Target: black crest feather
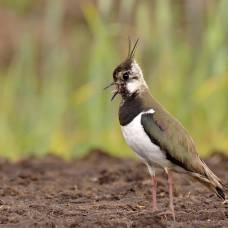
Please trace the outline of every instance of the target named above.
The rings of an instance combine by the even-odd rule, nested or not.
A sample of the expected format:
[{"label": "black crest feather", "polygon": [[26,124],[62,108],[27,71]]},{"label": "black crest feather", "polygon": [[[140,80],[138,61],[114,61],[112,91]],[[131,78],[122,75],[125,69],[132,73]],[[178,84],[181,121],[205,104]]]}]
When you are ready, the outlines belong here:
[{"label": "black crest feather", "polygon": [[130,38],[128,38],[129,42],[128,49],[128,54],[127,59],[133,59],[134,57],[138,42],[139,42],[139,39],[137,39],[131,51],[131,42]]}]

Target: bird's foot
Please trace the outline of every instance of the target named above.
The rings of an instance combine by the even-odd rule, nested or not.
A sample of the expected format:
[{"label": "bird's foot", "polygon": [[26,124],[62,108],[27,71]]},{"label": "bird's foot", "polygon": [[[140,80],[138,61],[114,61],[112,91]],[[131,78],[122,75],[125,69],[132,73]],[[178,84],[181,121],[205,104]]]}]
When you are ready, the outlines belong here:
[{"label": "bird's foot", "polygon": [[153,197],[152,204],[152,212],[154,212],[158,211],[157,200],[156,199],[156,195],[154,199]]},{"label": "bird's foot", "polygon": [[165,216],[166,218],[167,215],[171,215],[174,221],[175,221],[175,214],[174,210],[170,209],[171,210],[168,210],[164,212],[159,213],[158,215],[161,216]]},{"label": "bird's foot", "polygon": [[152,212],[157,212],[158,211],[158,207],[156,206],[152,206]]}]

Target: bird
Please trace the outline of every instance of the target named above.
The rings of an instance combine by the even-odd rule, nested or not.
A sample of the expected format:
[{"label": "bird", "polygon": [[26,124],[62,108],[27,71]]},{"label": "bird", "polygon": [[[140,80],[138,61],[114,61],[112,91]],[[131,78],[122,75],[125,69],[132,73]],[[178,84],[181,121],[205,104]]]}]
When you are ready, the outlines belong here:
[{"label": "bird", "polygon": [[188,132],[178,120],[174,117],[153,97],[145,80],[142,70],[136,61],[135,56],[136,48],[139,40],[138,38],[131,50],[131,42],[129,41],[128,57],[113,70],[113,80],[105,89],[115,86],[111,100],[120,94],[121,99],[118,116],[121,129],[124,139],[129,146],[147,166],[151,177],[152,185],[152,209],[154,212],[158,210],[157,203],[157,189],[156,170],[163,169],[166,173],[168,178],[169,200],[169,211],[175,221],[175,215],[173,199],[173,172],[187,175],[199,181],[211,190],[220,198],[225,200],[225,187],[222,182],[209,168],[206,164],[199,156],[194,141]]}]

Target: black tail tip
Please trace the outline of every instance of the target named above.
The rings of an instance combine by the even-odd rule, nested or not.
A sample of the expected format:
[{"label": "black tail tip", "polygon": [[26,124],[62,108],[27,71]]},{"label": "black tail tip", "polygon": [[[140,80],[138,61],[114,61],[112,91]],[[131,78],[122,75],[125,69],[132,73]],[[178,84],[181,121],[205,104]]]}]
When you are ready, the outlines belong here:
[{"label": "black tail tip", "polygon": [[222,189],[219,187],[214,188],[216,189],[216,194],[217,192],[218,197],[223,198],[221,199],[225,200],[225,194],[223,190],[224,189]]}]

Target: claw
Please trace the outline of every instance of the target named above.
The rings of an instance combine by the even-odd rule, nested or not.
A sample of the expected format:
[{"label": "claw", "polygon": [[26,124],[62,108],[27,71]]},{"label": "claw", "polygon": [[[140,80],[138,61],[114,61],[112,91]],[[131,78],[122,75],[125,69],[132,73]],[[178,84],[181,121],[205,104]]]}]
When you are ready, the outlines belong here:
[{"label": "claw", "polygon": [[177,221],[175,219],[175,215],[174,211],[170,210],[164,212],[158,213],[159,216],[166,215],[164,216],[168,215],[171,215],[172,216],[174,221]]}]

